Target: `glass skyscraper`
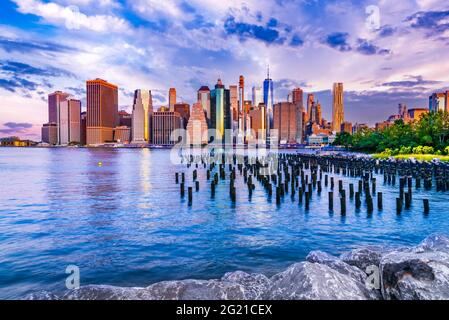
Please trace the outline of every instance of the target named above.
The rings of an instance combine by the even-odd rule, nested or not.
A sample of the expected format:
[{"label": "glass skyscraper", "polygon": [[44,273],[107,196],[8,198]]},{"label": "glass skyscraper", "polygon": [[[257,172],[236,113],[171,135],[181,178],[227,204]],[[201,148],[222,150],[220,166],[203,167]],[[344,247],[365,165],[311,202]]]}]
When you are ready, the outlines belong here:
[{"label": "glass skyscraper", "polygon": [[267,78],[264,82],[263,87],[263,95],[264,103],[266,107],[267,120],[266,125],[267,123],[267,128],[268,134],[271,129],[273,129],[273,114],[274,98],[274,94],[273,92],[274,88],[272,79],[270,78],[269,69],[268,67]]},{"label": "glass skyscraper", "polygon": [[218,138],[223,139],[226,129],[232,129],[232,118],[230,104],[230,91],[226,89],[221,80],[222,79],[218,79],[215,89],[212,90],[210,94],[211,124],[211,128],[216,129]]}]

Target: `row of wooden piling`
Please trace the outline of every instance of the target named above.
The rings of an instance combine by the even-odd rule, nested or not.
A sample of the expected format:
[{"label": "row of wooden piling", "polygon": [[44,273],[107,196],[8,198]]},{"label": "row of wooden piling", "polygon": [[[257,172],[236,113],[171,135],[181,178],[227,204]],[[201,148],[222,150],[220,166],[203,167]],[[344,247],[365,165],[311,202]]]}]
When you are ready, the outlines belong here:
[{"label": "row of wooden piling", "polygon": [[[395,185],[399,173],[409,173],[409,176],[399,176],[399,196],[396,200],[397,214],[412,207],[413,199],[413,178],[415,182],[415,188],[419,189],[423,180],[426,191],[432,189],[432,176],[437,181],[436,186],[439,192],[449,190],[448,183],[449,171],[446,167],[442,170],[427,166],[421,169],[411,166],[420,174],[413,174],[410,168],[406,170],[400,168],[393,163],[379,162],[349,158],[329,157],[320,157],[308,155],[280,154],[277,170],[269,175],[261,174],[261,170],[266,165],[267,159],[250,159],[245,157],[243,163],[237,163],[236,157],[231,158],[231,163],[210,163],[208,169],[204,159],[201,163],[206,172],[207,181],[210,181],[211,197],[214,198],[219,180],[226,180],[226,164],[228,165],[229,179],[229,191],[231,202],[236,203],[236,190],[235,183],[238,170],[248,188],[248,193],[250,200],[256,187],[254,180],[258,181],[265,190],[270,201],[275,189],[276,204],[281,205],[283,198],[290,192],[292,201],[294,201],[297,193],[299,206],[304,204],[306,210],[308,210],[315,189],[319,196],[322,192],[323,177],[325,188],[329,187],[330,181],[329,202],[329,212],[334,210],[335,177],[329,175],[334,174],[352,177],[361,177],[357,184],[349,183],[349,199],[355,199],[355,207],[358,211],[362,206],[362,195],[364,195],[365,205],[370,215],[374,210],[374,198],[377,198],[377,207],[378,211],[383,211],[383,194],[377,191],[377,180],[373,174],[383,174],[385,185]],[[340,202],[341,215],[347,215],[347,195],[342,180],[338,180],[338,191]],[[199,164],[190,161],[186,164],[188,168],[195,166],[192,176],[196,192],[200,189],[198,178]],[[181,197],[185,198],[185,173],[181,172],[181,180],[178,171],[175,175],[176,184],[180,184],[180,191]],[[193,187],[188,187],[188,204],[192,206],[193,196]],[[428,199],[423,200],[424,213],[428,214],[430,210],[430,204]],[[305,170],[310,170],[310,176],[305,174]],[[442,176],[435,178],[434,175],[438,173]]]}]

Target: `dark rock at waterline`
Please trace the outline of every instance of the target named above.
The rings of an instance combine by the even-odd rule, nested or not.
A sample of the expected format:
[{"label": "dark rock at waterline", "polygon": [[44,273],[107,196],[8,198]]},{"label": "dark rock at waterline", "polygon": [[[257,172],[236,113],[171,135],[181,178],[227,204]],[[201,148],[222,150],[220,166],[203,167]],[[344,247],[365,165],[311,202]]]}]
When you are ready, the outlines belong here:
[{"label": "dark rock at waterline", "polygon": [[[227,274],[218,280],[196,280],[168,281],[157,283],[145,288],[128,288],[92,285],[73,290],[59,296],[52,293],[45,292],[29,295],[26,299],[42,299],[47,300],[64,299],[139,300],[254,300],[262,299],[281,300],[357,300],[378,299],[419,300],[449,300],[449,238],[441,235],[434,235],[429,237],[416,247],[392,249],[377,247],[363,247],[344,254],[339,258],[317,251],[310,253],[306,262],[294,264],[284,271],[269,278],[260,274],[250,274],[239,271]],[[366,268],[379,266],[381,291],[372,289],[367,283]]]},{"label": "dark rock at waterline", "polygon": [[437,234],[426,239],[418,246],[407,250],[395,251],[388,253],[382,257],[380,266],[382,279],[382,294],[385,299],[406,300],[449,300],[449,238]]}]

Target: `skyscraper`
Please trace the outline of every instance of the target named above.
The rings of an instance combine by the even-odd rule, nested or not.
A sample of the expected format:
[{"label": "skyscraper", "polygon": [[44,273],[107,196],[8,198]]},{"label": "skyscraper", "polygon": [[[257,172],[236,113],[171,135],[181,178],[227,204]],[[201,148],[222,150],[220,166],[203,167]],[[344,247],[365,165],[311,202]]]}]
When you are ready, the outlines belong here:
[{"label": "skyscraper", "polygon": [[255,108],[259,106],[259,104],[263,103],[263,91],[261,87],[253,87],[252,90],[252,104]]},{"label": "skyscraper", "polygon": [[56,125],[59,121],[59,107],[61,102],[66,100],[67,97],[69,97],[69,94],[61,91],[57,91],[48,95],[48,106],[49,118],[48,122],[51,123],[56,123]]},{"label": "skyscraper", "polygon": [[303,90],[300,88],[295,88],[292,93],[292,102],[296,107],[296,114],[297,112],[296,118],[297,122],[296,127],[297,131],[296,135],[296,139],[297,143],[302,143],[304,130],[305,129],[303,116],[304,112],[303,97]]},{"label": "skyscraper", "polygon": [[215,87],[211,92],[211,128],[216,129],[219,139],[224,139],[225,129],[231,129],[231,124],[230,95],[230,91],[226,89],[221,80],[219,78]]},{"label": "skyscraper", "polygon": [[206,118],[208,125],[210,125],[210,112],[211,114],[210,107],[210,90],[208,86],[202,86],[198,91],[198,102],[200,102],[204,112],[205,112]]},{"label": "skyscraper", "polygon": [[192,107],[192,112],[189,121],[187,125],[187,134],[188,132],[187,140],[187,144],[196,146],[206,144],[208,143],[208,126],[206,120],[205,114],[202,106],[200,102],[196,102]]},{"label": "skyscraper", "polygon": [[264,141],[266,140],[266,124],[265,126],[266,120],[265,107],[263,103],[261,103],[256,106],[251,110],[249,112],[251,127],[253,135],[252,138],[254,139],[258,139]]},{"label": "skyscraper", "polygon": [[152,135],[152,143],[156,145],[172,145],[177,142],[171,140],[171,136],[174,130],[181,129],[182,119],[179,113],[167,111],[159,111],[153,113],[152,120]]},{"label": "skyscraper", "polygon": [[273,93],[274,88],[272,79],[270,77],[269,67],[268,66],[267,73],[267,77],[264,82],[263,86],[264,94],[263,99],[264,97],[264,103],[266,107],[267,120],[266,124],[267,128],[268,136],[271,129],[273,129],[273,117],[274,95],[274,91]]},{"label": "skyscraper", "polygon": [[174,111],[177,113],[179,113],[182,119],[182,128],[186,129],[190,116],[190,105],[187,103],[176,103],[174,107]]},{"label": "skyscraper", "polygon": [[283,144],[290,143],[297,143],[297,117],[298,115],[296,107],[293,103],[289,102],[279,102],[274,107],[274,115],[273,128],[278,130],[279,134],[279,143]]},{"label": "skyscraper", "polygon": [[[67,93],[61,91],[57,91],[48,95],[48,113],[49,119],[48,123],[51,124],[55,124],[57,128],[56,131],[56,144],[60,144],[60,104],[67,99],[70,95]],[[51,139],[54,139],[53,135]],[[54,125],[52,129],[54,130]]]},{"label": "skyscraper", "polygon": [[236,85],[231,85],[229,86],[230,96],[230,102],[232,127],[233,129],[238,125],[239,111],[239,98],[238,89]]},{"label": "skyscraper", "polygon": [[134,94],[133,110],[132,115],[132,143],[142,143],[149,142],[149,123],[148,125],[149,119],[148,113],[150,102],[149,100],[151,95],[149,91],[145,90],[137,89]]},{"label": "skyscraper", "polygon": [[176,95],[176,89],[174,88],[170,88],[169,91],[169,107],[170,111],[174,112],[174,106],[176,103],[177,96]]},{"label": "skyscraper", "polygon": [[342,131],[341,130],[341,126],[344,121],[344,110],[343,87],[343,83],[334,83],[333,88],[333,110],[332,127],[333,131],[338,132]]},{"label": "skyscraper", "polygon": [[81,118],[80,120],[81,112],[81,101],[69,97],[60,103],[59,110],[59,144],[66,145],[72,143],[81,143],[81,137],[80,133],[81,127]]},{"label": "skyscraper", "polygon": [[314,94],[308,94],[307,99],[307,122],[311,121],[312,117],[314,100]]},{"label": "skyscraper", "polygon": [[243,75],[240,75],[239,80],[239,95],[238,99],[239,103],[239,115],[241,115],[242,119],[241,124],[242,122],[242,131],[245,131],[247,127],[246,120],[246,115],[243,109],[245,98],[244,90],[245,80]]},{"label": "skyscraper", "polygon": [[102,144],[109,141],[113,141],[113,131],[118,123],[118,87],[115,85],[101,79],[97,79],[87,81],[87,127],[86,131],[88,145]]}]

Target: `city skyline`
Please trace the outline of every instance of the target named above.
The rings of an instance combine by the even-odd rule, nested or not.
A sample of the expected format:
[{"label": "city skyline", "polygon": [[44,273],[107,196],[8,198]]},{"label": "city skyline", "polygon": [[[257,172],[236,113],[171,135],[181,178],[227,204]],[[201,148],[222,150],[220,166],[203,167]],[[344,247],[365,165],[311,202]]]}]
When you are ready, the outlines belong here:
[{"label": "city skyline", "polygon": [[[366,1],[269,1],[247,1],[244,6],[235,0],[216,5],[211,1],[167,1],[159,5],[154,1],[102,1],[96,4],[89,0],[27,1],[3,1],[0,16],[0,94],[3,103],[0,113],[0,137],[17,135],[39,141],[41,125],[47,121],[47,94],[60,89],[82,100],[82,109],[86,110],[85,80],[98,77],[119,85],[119,108],[132,112],[132,98],[136,88],[152,89],[155,106],[168,105],[168,88],[176,88],[179,101],[185,101],[191,105],[196,101],[197,90],[204,85],[213,86],[219,76],[227,87],[239,84],[239,74],[245,77],[245,99],[251,100],[252,87],[262,87],[268,63],[274,84],[274,103],[285,101],[288,93],[296,87],[302,88],[305,96],[312,91],[321,105],[324,118],[331,119],[332,105],[332,86],[334,82],[343,82],[345,86],[345,120],[373,124],[387,118],[400,102],[412,108],[427,108],[429,94],[449,88],[447,77],[449,67],[443,63],[447,58],[447,34],[449,27],[444,22],[449,14],[448,5],[443,1],[376,1],[380,14],[380,27],[374,29],[367,26],[367,6],[373,4]],[[315,29],[316,16],[327,23]]]}]

